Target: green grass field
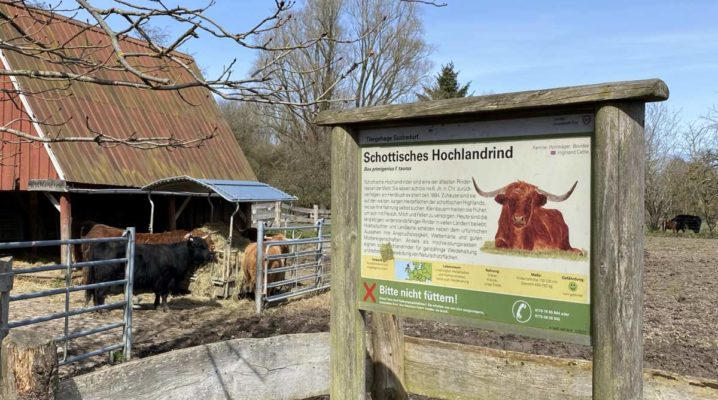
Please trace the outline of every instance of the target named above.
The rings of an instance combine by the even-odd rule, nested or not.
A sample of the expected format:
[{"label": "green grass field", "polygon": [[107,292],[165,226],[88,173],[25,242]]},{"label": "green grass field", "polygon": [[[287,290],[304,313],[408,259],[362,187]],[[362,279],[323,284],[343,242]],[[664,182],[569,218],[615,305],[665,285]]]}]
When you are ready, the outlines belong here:
[{"label": "green grass field", "polygon": [[518,256],[522,257],[541,258],[564,259],[574,261],[583,261],[588,259],[588,252],[583,248],[584,255],[580,255],[568,251],[558,250],[551,250],[533,251],[513,249],[500,249],[495,247],[495,241],[486,241],[480,250],[483,252],[493,254]]}]

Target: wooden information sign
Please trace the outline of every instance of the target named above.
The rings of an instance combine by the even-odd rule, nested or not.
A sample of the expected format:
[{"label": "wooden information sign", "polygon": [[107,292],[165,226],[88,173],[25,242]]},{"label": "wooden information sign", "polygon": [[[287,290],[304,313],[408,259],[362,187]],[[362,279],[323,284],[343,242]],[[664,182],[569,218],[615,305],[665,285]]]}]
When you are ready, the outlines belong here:
[{"label": "wooden information sign", "polygon": [[594,399],[640,398],[642,391],[643,155],[644,102],[667,100],[669,90],[661,80],[644,80],[320,113],[317,123],[334,126],[332,138],[333,275],[332,290],[332,395],[338,398],[365,398],[366,311],[372,311],[373,398],[405,398],[400,315],[480,327],[495,330],[594,345]]}]

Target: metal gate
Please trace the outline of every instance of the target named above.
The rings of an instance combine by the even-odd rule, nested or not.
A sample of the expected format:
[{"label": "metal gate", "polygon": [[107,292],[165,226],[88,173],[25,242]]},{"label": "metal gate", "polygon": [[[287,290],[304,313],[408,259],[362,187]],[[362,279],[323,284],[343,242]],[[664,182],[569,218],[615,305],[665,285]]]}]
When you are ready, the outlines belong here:
[{"label": "metal gate", "polygon": [[[11,329],[32,325],[54,320],[64,319],[63,333],[53,339],[63,350],[58,364],[62,366],[106,353],[116,352],[122,349],[122,358],[126,361],[131,358],[132,335],[132,289],[134,265],[135,237],[135,228],[128,228],[121,237],[90,239],[79,239],[0,243],[0,251],[15,249],[61,246],[67,264],[44,265],[18,269],[12,267],[12,260],[9,256],[0,262],[0,341],[4,338]],[[10,304],[9,303],[65,294],[64,311],[20,320],[9,320]],[[58,270],[65,270],[65,287],[17,294],[12,293],[14,278],[19,275]],[[90,307],[70,308],[70,293],[118,285],[123,285],[124,300],[117,302]],[[127,247],[124,258],[119,258],[95,261],[72,262],[72,246],[101,243],[125,243]],[[96,268],[119,263],[125,264],[125,279],[89,284],[72,285],[72,271],[84,268]],[[122,328],[122,341],[80,354],[68,355],[68,344],[72,340]],[[70,330],[70,317],[102,310],[123,309],[123,320],[88,329]]]},{"label": "metal gate", "polygon": [[[325,223],[324,219],[319,219],[315,225],[303,225],[280,227],[267,227],[263,221],[258,223],[258,230],[255,298],[256,306],[256,312],[260,313],[264,302],[270,303],[330,288],[330,267],[329,248],[331,240],[329,233],[329,224]],[[283,233],[288,240],[264,240],[266,234],[273,232]],[[280,247],[289,246],[290,252],[270,251],[274,247]],[[275,260],[280,262],[278,267],[270,268],[264,268]]]}]

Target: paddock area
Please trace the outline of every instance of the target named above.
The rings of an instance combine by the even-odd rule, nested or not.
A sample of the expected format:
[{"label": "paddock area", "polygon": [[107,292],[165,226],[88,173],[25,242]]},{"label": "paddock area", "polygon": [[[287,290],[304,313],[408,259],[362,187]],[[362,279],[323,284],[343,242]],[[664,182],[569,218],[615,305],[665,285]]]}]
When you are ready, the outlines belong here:
[{"label": "paddock area", "polygon": [[[645,268],[645,314],[644,319],[645,367],[673,372],[684,375],[715,379],[718,375],[718,342],[714,321],[718,320],[718,276],[715,272],[715,261],[718,257],[718,241],[709,239],[674,237],[650,237],[646,238]],[[249,299],[214,300],[199,295],[171,298],[169,312],[151,310],[152,295],[142,295],[143,309],[134,311],[134,359],[188,347],[238,338],[261,338],[284,334],[325,332],[329,331],[329,292],[286,302],[266,308],[260,316],[255,313],[254,302]],[[483,330],[433,322],[407,319],[403,322],[405,335],[535,354],[590,360],[592,355],[589,347],[509,335]],[[38,315],[63,306],[64,298],[57,298],[57,305],[43,298],[14,303],[11,318]],[[81,363],[61,368],[60,374],[65,377],[84,373],[109,366],[108,357],[99,356]],[[103,314],[84,315],[72,322],[90,328],[118,318],[120,310]],[[62,281],[17,279],[13,292],[61,286]],[[81,293],[74,293],[71,299],[74,306],[81,306],[84,300]],[[38,326],[49,331],[62,328],[50,322]],[[98,343],[78,341],[76,345],[95,349]]]}]

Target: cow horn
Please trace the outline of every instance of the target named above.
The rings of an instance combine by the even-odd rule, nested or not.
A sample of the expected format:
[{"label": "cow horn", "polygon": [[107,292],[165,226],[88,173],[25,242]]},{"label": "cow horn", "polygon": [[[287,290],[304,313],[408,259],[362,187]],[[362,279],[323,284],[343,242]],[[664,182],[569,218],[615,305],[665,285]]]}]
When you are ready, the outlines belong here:
[{"label": "cow horn", "polygon": [[480,196],[487,197],[494,197],[499,194],[503,193],[506,187],[506,186],[500,188],[493,191],[487,192],[481,190],[477,184],[474,178],[472,177],[473,184],[476,191]]},{"label": "cow horn", "polygon": [[564,201],[570,197],[574,190],[578,182],[576,181],[570,189],[569,191],[562,195],[558,196],[547,192],[537,188],[537,191],[547,197],[547,201],[557,202],[561,202]]}]

